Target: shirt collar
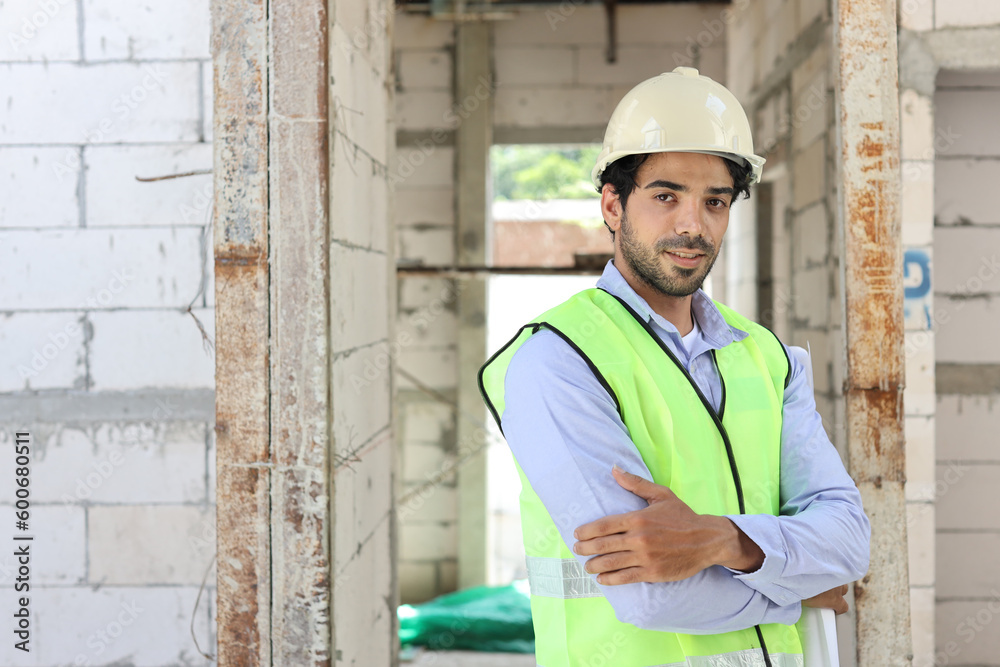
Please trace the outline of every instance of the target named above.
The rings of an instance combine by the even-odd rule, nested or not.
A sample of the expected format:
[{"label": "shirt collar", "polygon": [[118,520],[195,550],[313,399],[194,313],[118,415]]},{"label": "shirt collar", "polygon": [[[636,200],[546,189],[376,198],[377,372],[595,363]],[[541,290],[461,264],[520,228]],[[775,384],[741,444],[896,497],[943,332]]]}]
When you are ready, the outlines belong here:
[{"label": "shirt collar", "polygon": [[[692,309],[702,331],[702,335],[712,348],[719,349],[733,342],[742,341],[749,333],[727,323],[714,303],[702,289],[698,289],[692,296]],[[651,320],[666,331],[680,335],[674,325],[651,309],[645,300],[634,291],[611,260],[609,260],[596,286],[622,299],[647,322]]]}]

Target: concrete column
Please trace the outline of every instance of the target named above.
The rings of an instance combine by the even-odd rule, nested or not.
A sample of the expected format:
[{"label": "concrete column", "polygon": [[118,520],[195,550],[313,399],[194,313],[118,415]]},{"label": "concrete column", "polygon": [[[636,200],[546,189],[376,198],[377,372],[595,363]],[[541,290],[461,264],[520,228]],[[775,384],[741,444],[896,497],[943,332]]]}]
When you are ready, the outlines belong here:
[{"label": "concrete column", "polygon": [[845,386],[849,468],[861,492],[872,527],[871,565],[868,574],[855,585],[857,663],[863,667],[912,664],[907,556],[903,424],[903,320],[902,251],[899,200],[899,124],[895,2],[866,0],[835,3],[834,38],[839,73],[837,103],[838,134],[837,165],[842,184],[838,191],[838,217],[842,224],[847,372]]},{"label": "concrete column", "polygon": [[[487,415],[477,388],[476,373],[486,358],[486,278],[471,278],[458,297],[458,405],[457,438],[460,465],[458,477],[458,583],[460,587],[486,584],[489,552],[487,524],[486,432],[477,422],[484,422]],[[491,59],[492,25],[484,21],[461,23],[457,29],[455,52],[455,104],[467,114],[456,130],[456,242],[458,265],[484,266],[489,258],[487,233],[489,196],[489,150],[492,143],[492,120],[493,86]]]},{"label": "concrete column", "polygon": [[330,576],[330,363],[328,254],[327,31],[326,0],[235,3],[218,0],[212,3],[215,98],[215,247],[216,265],[218,488],[218,640],[220,665],[329,665],[331,661]]}]

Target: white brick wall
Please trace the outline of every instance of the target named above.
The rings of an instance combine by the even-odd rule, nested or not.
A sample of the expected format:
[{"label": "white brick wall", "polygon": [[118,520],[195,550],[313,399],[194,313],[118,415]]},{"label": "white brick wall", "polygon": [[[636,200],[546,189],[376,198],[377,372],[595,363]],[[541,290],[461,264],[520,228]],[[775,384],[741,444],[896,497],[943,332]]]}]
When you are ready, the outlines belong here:
[{"label": "white brick wall", "polygon": [[0,224],[0,228],[35,227],[61,227],[76,226],[80,224],[80,203],[78,197],[78,184],[81,161],[77,160],[58,177],[54,177],[55,167],[63,161],[69,148],[42,148],[34,147],[0,147]]},{"label": "white brick wall", "polygon": [[86,22],[84,48],[87,61],[118,60],[189,59],[209,59],[210,14],[208,0],[143,0],[124,4],[113,0],[83,0]]}]

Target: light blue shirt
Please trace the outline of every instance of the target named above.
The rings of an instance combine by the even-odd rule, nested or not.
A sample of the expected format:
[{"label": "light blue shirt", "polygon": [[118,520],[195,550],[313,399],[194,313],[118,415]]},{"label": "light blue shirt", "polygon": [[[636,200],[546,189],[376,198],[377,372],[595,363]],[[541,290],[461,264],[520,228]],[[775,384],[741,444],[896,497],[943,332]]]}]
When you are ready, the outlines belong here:
[{"label": "light blue shirt", "polygon": [[[760,569],[746,574],[716,565],[680,582],[599,586],[620,620],[645,629],[700,634],[720,633],[767,623],[793,624],[800,617],[802,600],[862,577],[868,569],[870,530],[858,490],[824,430],[805,366],[790,352],[791,375],[783,400],[780,469],[780,515],[737,515],[728,517],[766,554]],[[553,519],[565,543],[572,549],[576,527],[603,517],[645,508],[646,501],[619,486],[610,472],[613,464],[647,479],[652,478],[617,411],[615,403],[580,356],[557,335],[543,328],[524,343],[512,358],[505,379],[505,410],[501,419],[505,436],[516,460]],[[686,348],[675,326],[650,309],[610,261],[596,285],[623,299],[647,322],[687,369],[713,407],[718,411],[722,385],[710,352],[747,337],[748,333],[728,325],[709,297],[701,289],[693,295],[692,311],[699,328]],[[590,557],[576,556],[582,566]]]}]

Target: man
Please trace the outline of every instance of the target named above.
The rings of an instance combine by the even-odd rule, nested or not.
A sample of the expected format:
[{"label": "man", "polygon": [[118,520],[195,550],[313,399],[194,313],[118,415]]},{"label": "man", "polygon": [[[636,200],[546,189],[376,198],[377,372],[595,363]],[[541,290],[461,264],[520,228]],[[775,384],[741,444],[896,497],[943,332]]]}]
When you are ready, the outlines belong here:
[{"label": "man", "polygon": [[522,328],[480,371],[480,388],[512,451],[522,480],[521,509],[539,667],[802,665],[801,637],[795,625],[804,604],[846,611],[846,585],[867,571],[870,530],[858,492],[823,429],[806,368],[771,332],[708,298],[700,288],[719,252],[733,203],[759,180],[764,159],[754,155],[748,120],[734,96],[722,86],[688,67],[641,82],[623,98],[612,116],[593,176],[616,251],[595,289],[583,291]]}]

